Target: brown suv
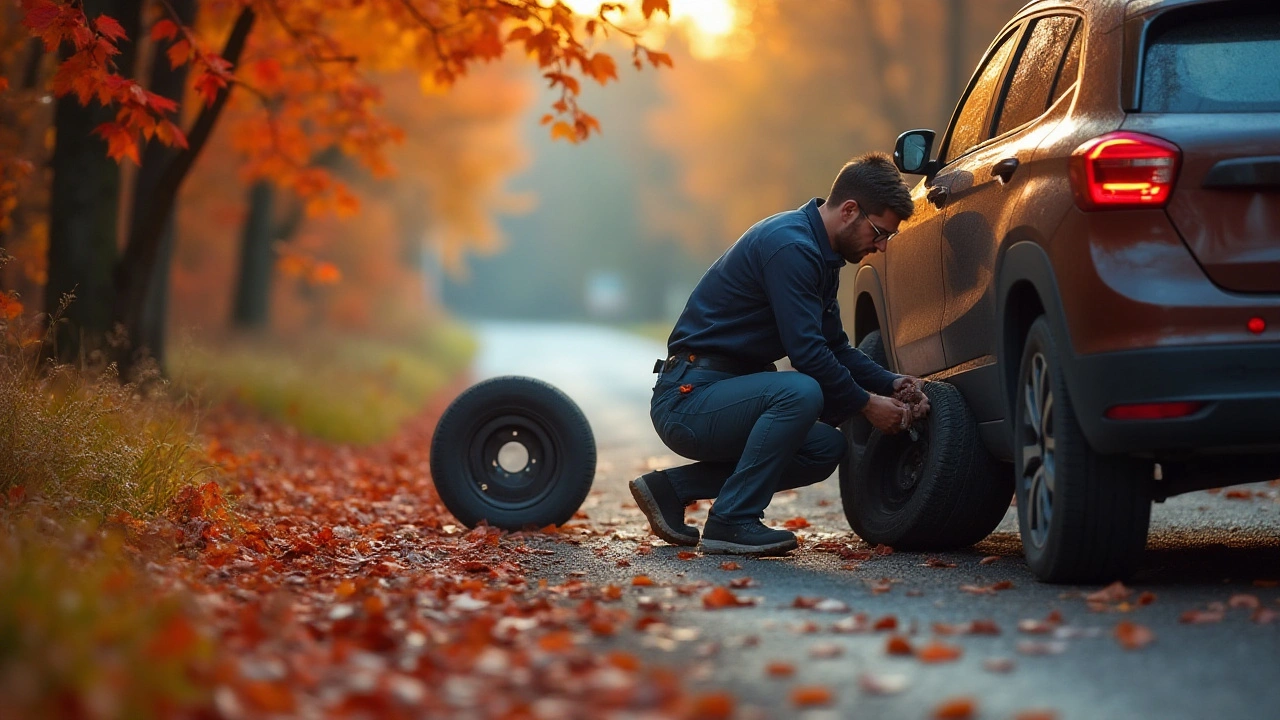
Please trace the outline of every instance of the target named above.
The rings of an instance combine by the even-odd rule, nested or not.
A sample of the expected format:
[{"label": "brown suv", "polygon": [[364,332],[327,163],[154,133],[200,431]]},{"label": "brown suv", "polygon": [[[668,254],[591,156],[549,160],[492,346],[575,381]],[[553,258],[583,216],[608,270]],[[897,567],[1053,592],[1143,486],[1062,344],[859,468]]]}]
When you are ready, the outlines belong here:
[{"label": "brown suv", "polygon": [[898,140],[895,157],[903,173],[925,175],[914,191],[916,212],[883,254],[871,255],[845,277],[841,300],[846,326],[863,350],[897,372],[927,377],[958,397],[913,437],[881,435],[858,421],[846,425],[852,452],[840,475],[847,516],[864,539],[904,546],[950,546],[977,541],[999,522],[1013,488],[1027,562],[1046,581],[1106,581],[1134,570],[1145,543],[1151,503],[1184,491],[1280,477],[1280,6],[1237,0],[1040,0],[1023,7],[986,52],[933,156],[933,131],[907,131]]}]

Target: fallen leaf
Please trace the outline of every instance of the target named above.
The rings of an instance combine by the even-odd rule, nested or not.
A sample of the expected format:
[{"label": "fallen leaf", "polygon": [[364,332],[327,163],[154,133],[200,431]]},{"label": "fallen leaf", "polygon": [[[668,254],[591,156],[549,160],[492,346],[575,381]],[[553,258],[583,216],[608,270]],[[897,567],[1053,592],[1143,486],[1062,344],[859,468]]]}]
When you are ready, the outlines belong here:
[{"label": "fallen leaf", "polygon": [[956,568],[956,563],[945,561],[937,557],[930,557],[921,565],[925,567],[936,568]]},{"label": "fallen leaf", "polygon": [[1086,601],[1096,603],[1115,603],[1127,599],[1132,594],[1132,590],[1127,587],[1120,581],[1116,581],[1106,587],[1085,596]]},{"label": "fallen leaf", "polygon": [[725,692],[714,692],[706,694],[696,695],[691,702],[689,712],[684,716],[692,720],[726,720],[733,716],[736,704],[733,696]]},{"label": "fallen leaf", "polygon": [[819,643],[810,647],[808,653],[811,658],[818,659],[831,659],[843,655],[844,651],[843,647],[839,644],[827,642],[828,643]]},{"label": "fallen leaf", "polygon": [[1012,658],[996,657],[983,660],[983,668],[989,672],[998,673],[1007,673],[1012,672],[1016,666],[1015,662]]},{"label": "fallen leaf", "polygon": [[1146,627],[1127,620],[1121,620],[1114,629],[1114,636],[1122,647],[1127,650],[1139,649],[1153,642],[1155,637],[1151,630]]},{"label": "fallen leaf", "polygon": [[1135,602],[1136,605],[1141,606],[1146,606],[1155,602],[1157,598],[1153,592],[1145,591],[1140,594]]},{"label": "fallen leaf", "polygon": [[810,527],[810,524],[806,518],[802,517],[795,517],[784,522],[784,528],[793,531]]},{"label": "fallen leaf", "polygon": [[754,585],[753,578],[746,576],[735,578],[730,580],[728,584],[729,587],[735,589],[740,589],[750,587]]},{"label": "fallen leaf", "polygon": [[730,571],[735,571],[741,569],[740,564],[734,561],[724,561],[719,566],[721,570]]},{"label": "fallen leaf", "polygon": [[987,556],[981,559],[979,562],[980,565],[989,565],[996,562],[1000,560],[1000,556],[996,556]]},{"label": "fallen leaf", "polygon": [[1228,606],[1232,608],[1236,608],[1257,609],[1260,605],[1260,600],[1256,595],[1248,594],[1236,594],[1231,596],[1228,602]]},{"label": "fallen leaf", "polygon": [[833,598],[829,598],[821,601],[814,605],[813,609],[818,612],[839,613],[848,612],[849,608],[847,604]]},{"label": "fallen leaf", "polygon": [[1024,619],[1018,622],[1017,627],[1020,632],[1031,634],[1047,634],[1053,632],[1055,625],[1044,620]]},{"label": "fallen leaf", "polygon": [[888,638],[886,644],[886,653],[890,655],[902,656],[913,655],[915,651],[909,641],[904,637],[895,634]]},{"label": "fallen leaf", "polygon": [[631,584],[634,586],[652,586],[655,584],[649,576],[645,575],[638,575],[633,577]]},{"label": "fallen leaf", "polygon": [[791,702],[798,707],[813,707],[830,705],[834,699],[831,690],[825,686],[815,685],[804,685],[794,687],[791,692]]},{"label": "fallen leaf", "polygon": [[933,641],[916,650],[916,657],[923,663],[936,663],[953,661],[959,659],[963,653],[962,648],[937,641]]},{"label": "fallen leaf", "polygon": [[1014,720],[1057,720],[1059,714],[1053,710],[1041,709],[1028,710],[1020,711],[1014,716]]},{"label": "fallen leaf", "polygon": [[717,586],[713,588],[702,597],[702,602],[705,609],[717,609],[748,606],[753,605],[754,601],[747,599],[740,598],[726,587]]},{"label": "fallen leaf", "polygon": [[869,624],[868,617],[864,614],[858,614],[841,619],[834,623],[831,628],[833,632],[840,633],[852,633],[865,632],[869,630]]},{"label": "fallen leaf", "polygon": [[898,674],[885,674],[863,673],[858,677],[858,685],[863,691],[873,695],[890,695],[900,693],[908,687],[908,679],[906,675]]},{"label": "fallen leaf", "polygon": [[966,584],[960,586],[959,590],[962,592],[978,595],[994,595],[995,591],[992,587],[984,586],[978,586]]},{"label": "fallen leaf", "polygon": [[875,631],[896,630],[898,626],[898,621],[896,616],[888,615],[880,618],[875,621],[872,627]]},{"label": "fallen leaf", "polygon": [[686,561],[691,560],[697,557],[697,553],[692,551],[679,551],[677,554],[678,559]]},{"label": "fallen leaf", "polygon": [[966,720],[975,716],[976,710],[976,701],[969,697],[954,697],[946,700],[934,709],[933,717],[940,720]]},{"label": "fallen leaf", "polygon": [[1224,617],[1224,613],[1220,611],[1206,610],[1190,610],[1181,614],[1179,618],[1179,622],[1185,624],[1205,624],[1221,622]]},{"label": "fallen leaf", "polygon": [[768,676],[775,677],[792,677],[795,673],[795,666],[787,662],[775,661],[767,664],[765,669]]}]

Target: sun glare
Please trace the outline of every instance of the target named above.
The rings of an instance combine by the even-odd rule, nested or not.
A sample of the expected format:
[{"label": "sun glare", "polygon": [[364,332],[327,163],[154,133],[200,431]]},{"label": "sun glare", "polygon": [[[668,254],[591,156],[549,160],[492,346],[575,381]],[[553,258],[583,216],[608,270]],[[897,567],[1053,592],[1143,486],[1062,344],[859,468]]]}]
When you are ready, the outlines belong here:
[{"label": "sun glare", "polygon": [[[683,33],[688,40],[691,52],[697,57],[707,59],[721,56],[730,51],[735,34],[746,21],[735,0],[671,0],[672,12],[669,24]],[[576,13],[589,16],[596,14],[601,4],[600,0],[561,0]],[[665,25],[667,21],[659,19],[657,26]],[[639,7],[638,0],[631,5]]]}]

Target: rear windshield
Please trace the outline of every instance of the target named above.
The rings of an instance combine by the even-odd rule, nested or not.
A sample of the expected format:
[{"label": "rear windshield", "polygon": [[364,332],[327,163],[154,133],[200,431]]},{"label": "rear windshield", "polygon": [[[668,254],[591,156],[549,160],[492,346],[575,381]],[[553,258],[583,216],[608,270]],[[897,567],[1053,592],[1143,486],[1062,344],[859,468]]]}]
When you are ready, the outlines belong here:
[{"label": "rear windshield", "polygon": [[1191,113],[1280,112],[1280,10],[1226,17],[1206,17],[1198,13],[1175,15],[1154,27],[1148,43],[1143,72],[1142,112]]}]

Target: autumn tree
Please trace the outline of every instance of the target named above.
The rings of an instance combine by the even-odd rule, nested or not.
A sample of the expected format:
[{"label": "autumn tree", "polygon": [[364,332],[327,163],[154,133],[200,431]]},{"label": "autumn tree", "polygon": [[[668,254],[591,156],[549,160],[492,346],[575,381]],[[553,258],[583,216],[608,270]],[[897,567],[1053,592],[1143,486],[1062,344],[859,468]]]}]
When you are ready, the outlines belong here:
[{"label": "autumn tree", "polygon": [[[429,85],[448,89],[476,63],[501,58],[510,47],[531,58],[560,95],[548,120],[552,136],[575,142],[586,139],[600,126],[577,102],[583,77],[605,83],[618,77],[613,57],[595,50],[596,43],[609,36],[630,38],[635,66],[671,64],[667,56],[645,47],[634,28],[623,27],[623,3],[603,3],[595,17],[577,16],[564,3],[529,0],[342,0],[284,2],[280,0],[206,0],[199,4],[200,21],[194,24],[168,0],[22,0],[25,27],[61,60],[50,83],[59,99],[54,167],[55,226],[51,227],[48,292],[53,295],[74,286],[80,301],[79,330],[64,335],[59,350],[64,357],[101,345],[109,328],[118,327],[134,341],[115,356],[126,368],[137,356],[149,308],[156,304],[155,285],[177,194],[237,87],[259,99],[261,123],[236,138],[248,180],[268,179],[317,207],[350,208],[355,200],[350,191],[311,159],[334,147],[378,176],[391,170],[385,151],[401,134],[377,112],[382,98],[368,73],[395,68],[413,68]],[[200,107],[184,132],[176,121],[177,102],[137,82],[137,59],[147,47],[163,50],[149,63],[191,68],[188,83]],[[143,162],[140,146],[158,142],[175,149],[147,169],[148,186],[138,195],[122,243],[115,236],[122,193],[119,169],[89,162],[89,156]],[[667,0],[640,0],[644,19],[668,10]],[[150,352],[160,353],[164,346],[153,337]],[[136,42],[145,26],[150,41]]]}]

